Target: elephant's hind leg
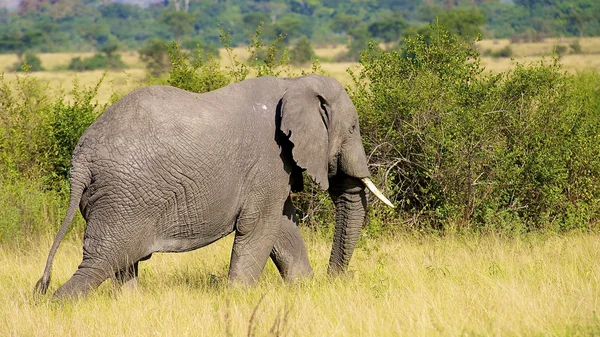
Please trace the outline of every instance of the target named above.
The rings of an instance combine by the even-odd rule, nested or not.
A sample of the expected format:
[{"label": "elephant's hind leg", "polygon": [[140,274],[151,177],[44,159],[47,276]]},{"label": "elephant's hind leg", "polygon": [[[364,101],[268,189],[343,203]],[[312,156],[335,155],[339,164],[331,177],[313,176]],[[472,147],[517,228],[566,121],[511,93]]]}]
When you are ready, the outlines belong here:
[{"label": "elephant's hind leg", "polygon": [[117,285],[123,288],[133,289],[137,287],[138,283],[138,267],[139,261],[136,262],[116,272],[114,276]]},{"label": "elephant's hind leg", "polygon": [[153,255],[151,254],[144,257],[132,264],[129,264],[124,268],[118,271],[114,275],[114,279],[117,285],[121,287],[132,289],[137,287],[139,280],[138,276],[139,272],[138,266],[140,261],[144,261],[149,259]]},{"label": "elephant's hind leg", "polygon": [[[74,275],[63,285],[55,292],[54,297],[59,299],[85,296],[92,290],[96,289],[100,284],[109,278],[115,277],[125,282],[131,281],[137,278],[137,262],[141,257],[134,254],[128,253],[127,244],[127,240],[119,241],[111,240],[107,240],[107,237],[115,237],[111,233],[99,236],[90,234],[90,222],[88,222],[88,227],[84,236],[83,257],[82,261]],[[136,261],[136,263],[131,263],[131,261]]]},{"label": "elephant's hind leg", "polygon": [[284,214],[282,217],[281,231],[270,255],[272,259],[279,271],[283,279],[288,282],[292,282],[302,277],[310,276],[314,273],[310,265],[304,240],[301,236],[300,230],[296,224],[295,208],[289,199],[285,203]]},{"label": "elephant's hind leg", "polygon": [[85,260],[84,260],[72,277],[55,292],[54,297],[59,300],[82,297],[86,296],[89,292],[95,289],[111,275],[105,268],[97,268],[84,265]]}]

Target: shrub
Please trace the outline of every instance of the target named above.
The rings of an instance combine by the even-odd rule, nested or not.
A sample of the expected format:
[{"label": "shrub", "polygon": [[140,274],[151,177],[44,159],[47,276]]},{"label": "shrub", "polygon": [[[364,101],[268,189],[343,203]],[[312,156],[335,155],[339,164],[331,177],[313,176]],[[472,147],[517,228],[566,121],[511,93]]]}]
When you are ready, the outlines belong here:
[{"label": "shrub", "polygon": [[572,50],[573,54],[581,54],[582,52],[582,48],[579,40],[576,40],[571,44],[569,46]]},{"label": "shrub", "polygon": [[40,58],[35,54],[30,52],[26,52],[22,57],[22,62],[20,62],[15,65],[14,70],[18,72],[27,71],[43,71],[45,70],[42,66]]},{"label": "shrub", "polygon": [[147,41],[144,45],[138,52],[140,58],[146,65],[147,70],[149,71],[151,75],[156,77],[160,75],[169,70],[170,66],[169,57],[167,46],[167,41],[160,39],[152,39]]},{"label": "shrub", "polygon": [[306,64],[312,61],[316,56],[309,40],[305,36],[301,36],[295,44],[290,53],[290,62],[294,64]]},{"label": "shrub", "polygon": [[15,82],[8,82],[0,72],[0,175],[5,181],[12,180],[22,177],[28,178],[33,177],[38,177],[49,169],[40,158],[44,158],[44,150],[47,144],[47,132],[48,108],[50,101],[48,94],[48,87],[43,84],[29,73],[17,76]]},{"label": "shrub", "polygon": [[568,51],[568,47],[563,45],[556,45],[554,48],[554,53],[558,55],[563,55],[567,53]]},{"label": "shrub", "polygon": [[95,119],[104,108],[93,101],[102,80],[93,88],[79,88],[76,79],[74,89],[70,92],[72,99],[68,100],[62,92],[52,100],[49,87],[42,85],[33,75],[18,76],[14,84],[9,82],[0,74],[0,135],[0,174],[4,181],[16,181],[23,178],[38,182],[44,182],[44,188],[57,187],[68,177],[71,155],[76,143],[83,132]]},{"label": "shrub", "polygon": [[[48,87],[30,74],[17,75],[15,82],[8,82],[1,73],[0,76],[0,243],[10,242],[18,245],[34,234],[55,232],[65,211],[68,195],[68,186],[67,179],[71,155],[76,143],[83,132],[105,107],[94,102],[101,79],[96,86],[89,88],[81,88],[75,80],[74,89],[69,93],[71,98],[67,99],[63,92],[55,96]],[[84,226],[80,216],[74,226],[79,233]]]},{"label": "shrub", "polygon": [[392,224],[407,218],[420,220],[413,223],[441,228],[450,223],[466,226],[527,230],[540,227],[558,229],[565,227],[584,227],[598,220],[599,211],[600,183],[595,177],[600,176],[600,148],[596,145],[600,130],[598,94],[594,87],[600,80],[598,74],[587,74],[585,79],[564,74],[557,60],[529,65],[516,65],[514,70],[495,75],[482,73],[479,55],[471,43],[447,32],[443,27],[432,26],[426,35],[406,39],[400,51],[383,52],[372,43],[361,59],[362,73],[353,75],[355,87],[350,94],[359,112],[366,148],[379,179],[386,184],[402,215],[393,214],[388,210],[374,209],[376,216]]},{"label": "shrub", "polygon": [[205,55],[200,50],[196,50],[194,57],[191,57],[189,53],[182,51],[176,42],[172,42],[168,49],[171,65],[171,69],[169,72],[167,82],[170,85],[189,91],[199,93],[206,92],[220,88],[229,84],[231,80],[227,73],[221,69],[219,63],[212,54]]},{"label": "shrub", "polygon": [[509,44],[506,46],[498,50],[490,52],[490,56],[496,58],[507,58],[512,57],[513,53],[512,49]]},{"label": "shrub", "polygon": [[47,182],[59,183],[68,179],[72,153],[80,137],[83,133],[107,106],[98,104],[95,100],[99,88],[103,81],[104,75],[94,87],[84,88],[80,88],[77,79],[74,80],[74,88],[70,93],[72,97],[69,101],[64,95],[60,95],[49,108],[48,149],[46,150],[50,155],[45,159],[52,169],[46,176]]},{"label": "shrub", "polygon": [[88,58],[75,57],[71,59],[71,61],[67,68],[70,70],[79,71],[84,71],[102,69],[123,69],[127,67],[122,60],[120,55],[116,53],[118,46],[116,43],[108,43],[101,49],[101,53],[95,53],[92,57]]},{"label": "shrub", "polygon": [[287,71],[289,76],[289,66],[290,56],[287,46],[283,42],[286,36],[282,35],[277,36],[275,40],[270,44],[265,44],[261,36],[261,31],[262,23],[257,28],[255,34],[251,36],[251,42],[248,47],[248,51],[250,52],[250,56],[248,59],[248,66],[256,71],[256,77],[265,76],[280,76],[283,71]]}]

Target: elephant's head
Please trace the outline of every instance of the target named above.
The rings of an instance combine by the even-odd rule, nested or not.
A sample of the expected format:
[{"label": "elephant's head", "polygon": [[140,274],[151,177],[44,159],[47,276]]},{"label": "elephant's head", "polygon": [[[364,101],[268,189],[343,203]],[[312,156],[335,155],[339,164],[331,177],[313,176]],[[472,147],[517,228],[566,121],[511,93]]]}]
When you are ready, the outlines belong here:
[{"label": "elephant's head", "polygon": [[336,274],[346,270],[367,214],[367,206],[366,187],[388,205],[393,206],[375,187],[371,181],[367,161],[360,134],[356,109],[341,84],[330,77],[312,75],[289,80],[291,84],[282,99],[280,113],[280,130],[287,136],[292,144],[292,156],[297,166],[305,170],[322,189],[328,190],[336,206],[336,215],[335,234],[329,263],[328,274]]}]

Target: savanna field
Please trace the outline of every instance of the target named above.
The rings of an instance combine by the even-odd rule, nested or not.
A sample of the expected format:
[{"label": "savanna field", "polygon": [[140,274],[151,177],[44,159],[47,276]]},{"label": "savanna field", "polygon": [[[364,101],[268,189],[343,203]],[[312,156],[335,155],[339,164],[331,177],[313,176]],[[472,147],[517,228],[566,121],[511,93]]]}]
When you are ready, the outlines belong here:
[{"label": "savanna field", "polygon": [[[128,68],[123,71],[108,71],[97,89],[103,71],[74,72],[59,70],[27,74],[8,72],[17,56],[0,54],[0,72],[5,72],[0,90],[1,135],[0,222],[0,336],[499,336],[600,336],[600,95],[600,38],[579,39],[581,54],[566,53],[558,60],[550,56],[558,43],[567,46],[575,40],[546,39],[543,43],[513,43],[503,40],[477,42],[478,56],[468,47],[443,36],[431,43],[406,42],[404,55],[370,50],[360,63],[329,63],[343,47],[314,48],[322,69],[273,67],[252,68],[250,74],[280,75],[314,71],[329,74],[347,86],[360,116],[361,129],[374,178],[397,207],[393,212],[375,201],[352,260],[349,274],[335,279],[325,275],[332,242],[333,209],[325,194],[310,195],[310,188],[296,198],[314,277],[295,284],[285,284],[270,260],[258,285],[246,289],[226,283],[233,236],[190,253],[157,254],[140,265],[140,285],[134,289],[116,289],[109,280],[89,297],[75,302],[56,303],[48,296],[33,296],[33,286],[41,276],[52,241],[67,206],[68,190],[65,179],[71,152],[78,136],[109,102],[148,82],[146,70],[134,51],[121,54]],[[55,257],[49,295],[68,279],[81,261],[83,221],[79,215]],[[190,70],[172,56],[173,70],[165,77],[152,79],[150,83],[195,83],[195,88],[208,89],[215,83],[196,73],[209,74],[211,79],[240,76],[240,65],[221,73],[208,62]],[[63,68],[75,54],[39,54],[45,69]],[[221,49],[218,61],[222,70],[232,66],[231,56]],[[513,59],[488,56],[510,44]],[[240,61],[248,56],[246,48],[232,50]]]}]

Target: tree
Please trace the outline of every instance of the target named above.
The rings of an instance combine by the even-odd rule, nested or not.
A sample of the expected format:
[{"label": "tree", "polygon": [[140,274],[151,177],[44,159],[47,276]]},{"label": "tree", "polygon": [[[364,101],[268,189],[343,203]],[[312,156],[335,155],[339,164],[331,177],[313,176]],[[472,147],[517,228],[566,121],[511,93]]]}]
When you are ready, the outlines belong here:
[{"label": "tree", "polygon": [[315,58],[315,54],[309,39],[304,35],[297,40],[295,44],[292,48],[290,52],[290,61],[295,64],[304,64],[308,63]]},{"label": "tree", "polygon": [[439,17],[439,23],[446,27],[449,31],[461,36],[462,37],[468,39],[473,39],[479,34],[481,34],[481,27],[485,22],[485,18],[481,12],[475,7],[468,9],[455,9],[442,13]]},{"label": "tree", "polygon": [[108,42],[112,35],[110,31],[110,27],[106,24],[102,23],[96,23],[92,24],[83,24],[78,27],[79,34],[87,40],[93,47],[97,48],[103,45]]},{"label": "tree", "polygon": [[312,27],[309,23],[306,17],[299,15],[289,14],[281,18],[273,25],[275,38],[276,37],[282,34],[290,38],[298,37],[303,33],[309,35]]},{"label": "tree", "polygon": [[22,57],[25,52],[29,50],[34,48],[43,42],[44,35],[41,31],[37,30],[29,30],[25,31],[20,31],[15,33],[5,34],[0,37],[0,51],[6,51],[15,52],[19,59],[20,64],[23,62]]},{"label": "tree", "polygon": [[[22,57],[23,62],[18,62],[15,66],[14,70],[18,72],[25,71],[23,70],[32,71],[43,71],[44,69],[42,66],[41,61],[39,57],[33,53],[29,52],[25,52],[23,56]],[[25,63],[27,66],[27,68],[25,68]]]},{"label": "tree", "polygon": [[181,37],[186,34],[192,32],[193,28],[194,21],[194,16],[185,12],[177,11],[172,12],[167,12],[163,13],[160,19],[161,22],[167,25],[176,38],[176,41],[181,42]]},{"label": "tree", "polygon": [[408,23],[402,17],[398,15],[394,15],[378,21],[376,21],[370,25],[369,25],[368,29],[372,36],[375,37],[380,38],[386,42],[392,42],[397,41],[402,36],[402,32],[408,27]]},{"label": "tree", "polygon": [[147,41],[143,47],[138,51],[141,61],[145,63],[148,70],[153,76],[158,76],[168,70],[170,66],[169,57],[167,47],[167,41],[160,39],[152,39]]},{"label": "tree", "polygon": [[346,35],[347,40],[347,44],[351,44],[351,38],[348,33],[362,23],[362,19],[355,15],[342,14],[338,14],[331,20],[330,28],[335,32],[341,33]]}]

